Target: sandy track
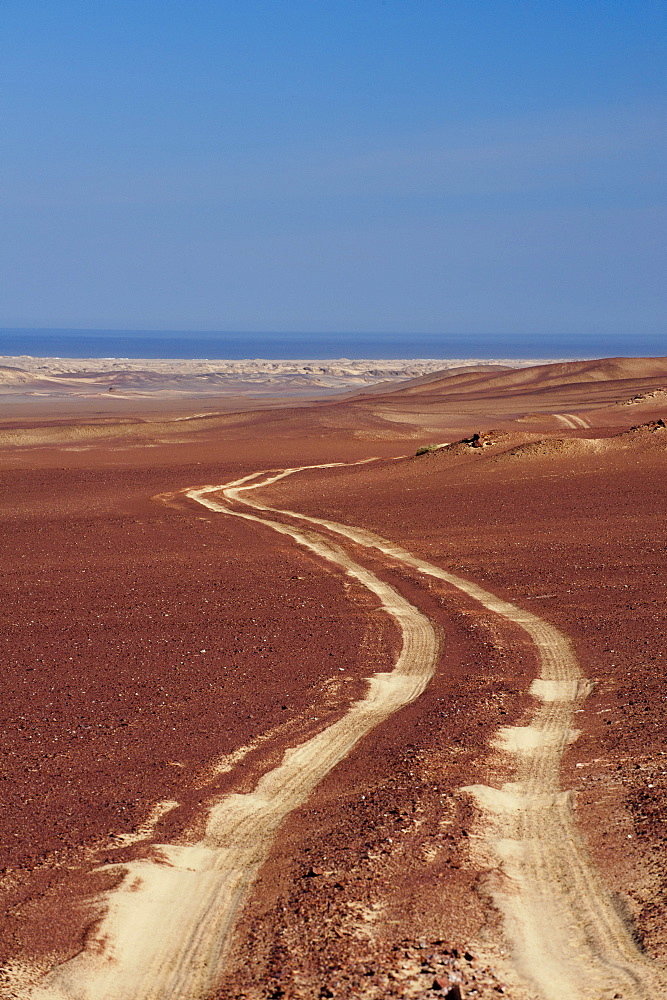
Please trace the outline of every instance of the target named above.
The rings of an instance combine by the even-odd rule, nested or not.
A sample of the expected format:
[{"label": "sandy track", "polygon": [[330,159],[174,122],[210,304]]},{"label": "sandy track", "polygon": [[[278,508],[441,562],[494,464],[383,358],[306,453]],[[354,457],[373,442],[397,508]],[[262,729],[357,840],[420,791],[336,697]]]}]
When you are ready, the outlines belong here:
[{"label": "sandy track", "polygon": [[556,417],[562,424],[570,429],[585,429],[591,426],[589,422],[584,418],[574,414],[555,414]]},{"label": "sandy track", "polygon": [[191,846],[159,845],[157,858],[130,863],[121,886],[108,896],[106,914],[80,954],[50,973],[31,993],[32,997],[59,1000],[193,1000],[208,995],[215,986],[228,933],[251,885],[271,848],[277,828],[288,813],[304,802],[315,786],[375,726],[421,694],[434,672],[437,658],[437,641],[431,622],[396,591],[354,560],[341,548],[318,534],[234,510],[207,496],[212,492],[226,492],[223,486],[188,491],[188,495],[212,510],[258,522],[286,535],[351,576],[378,597],[384,610],[395,618],[402,631],[402,648],[393,671],[372,676],[366,696],[351,706],[344,717],[303,744],[287,752],[281,764],[263,776],[251,793],[227,795],[210,810],[204,840]]},{"label": "sandy track", "polygon": [[[546,1000],[561,1000],[565,996],[579,1000],[607,1000],[667,996],[667,976],[640,953],[629,925],[590,860],[576,828],[571,794],[560,789],[560,765],[564,749],[579,735],[572,728],[574,713],[590,691],[567,637],[539,617],[493,595],[477,585],[433,565],[371,532],[326,520],[298,515],[300,521],[306,520],[423,573],[452,585],[527,632],[538,651],[540,672],[530,689],[538,704],[529,726],[501,728],[494,742],[500,751],[511,756],[516,779],[500,789],[480,785],[467,788],[487,815],[486,839],[502,874],[493,880],[493,898],[504,916],[507,935],[513,947],[515,966],[524,982]],[[246,497],[242,501],[263,512],[294,516]],[[271,484],[294,470],[287,470],[264,478],[243,490]],[[241,490],[231,488],[226,495],[241,501]]]},{"label": "sandy track", "polygon": [[[515,766],[515,780],[500,789],[483,786],[469,787],[488,819],[483,833],[499,873],[491,888],[513,949],[515,967],[534,997],[585,1000],[652,998],[667,994],[667,984],[660,971],[641,955],[628,927],[591,863],[575,827],[571,797],[558,786],[563,749],[577,736],[572,729],[573,713],[589,692],[567,638],[543,620],[365,530],[269,507],[248,494],[302,469],[289,469],[273,473],[258,473],[230,484],[187,491],[187,495],[211,510],[263,523],[345,570],[380,598],[383,607],[399,621],[403,634],[403,648],[393,672],[373,677],[366,697],[352,706],[344,718],[286,755],[281,765],[266,774],[250,794],[225,796],[210,812],[204,840],[191,846],[162,845],[162,861],[134,862],[120,888],[109,897],[107,914],[81,954],[49,975],[32,997],[79,1000],[137,1000],[204,997],[215,984],[227,937],[249,888],[267,855],[279,824],[369,730],[422,692],[433,672],[438,647],[431,624],[416,608],[331,541],[330,533],[453,586],[528,633],[539,653],[540,674],[530,689],[538,704],[529,726],[500,729],[495,742],[500,753],[509,754]],[[298,522],[298,527],[268,518],[267,514]]]}]

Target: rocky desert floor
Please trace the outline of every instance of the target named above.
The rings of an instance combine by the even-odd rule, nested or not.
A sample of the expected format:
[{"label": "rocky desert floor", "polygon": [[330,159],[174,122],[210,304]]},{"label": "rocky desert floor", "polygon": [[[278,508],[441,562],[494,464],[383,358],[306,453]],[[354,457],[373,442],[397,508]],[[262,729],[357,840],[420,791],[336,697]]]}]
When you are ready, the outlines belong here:
[{"label": "rocky desert floor", "polygon": [[667,426],[667,359],[608,359],[507,369],[430,372],[396,385],[256,409],[212,398],[201,415],[197,400],[128,405],[121,418],[89,408],[72,414],[10,406],[0,423],[3,559],[0,996],[78,1000],[387,997],[637,998],[667,996],[667,773],[665,656]]}]

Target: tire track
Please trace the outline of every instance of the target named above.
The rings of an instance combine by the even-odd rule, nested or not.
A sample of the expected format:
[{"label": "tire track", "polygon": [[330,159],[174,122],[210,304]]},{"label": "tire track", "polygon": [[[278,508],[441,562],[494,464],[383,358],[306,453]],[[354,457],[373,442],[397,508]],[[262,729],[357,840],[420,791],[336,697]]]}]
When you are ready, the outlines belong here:
[{"label": "tire track", "polygon": [[592,425],[584,418],[574,414],[554,414],[555,417],[569,429],[588,429]]},{"label": "tire track", "polygon": [[187,495],[214,511],[260,523],[288,537],[344,571],[378,597],[382,608],[396,619],[402,633],[402,648],[393,671],[372,675],[366,696],[352,705],[345,716],[304,743],[286,752],[281,764],[263,776],[251,793],[226,795],[209,812],[204,839],[195,845],[158,845],[156,858],[139,860],[121,867],[127,872],[120,886],[107,896],[105,917],[90,935],[82,952],[50,973],[29,995],[37,1000],[200,1000],[216,987],[227,938],[250,887],[270,851],[278,827],[288,813],[302,804],[321,780],[373,728],[421,694],[436,669],[438,646],[432,623],[395,590],[349,556],[342,548],[319,534],[230,508],[207,495],[212,492],[227,492],[220,486],[188,491]]},{"label": "tire track", "polygon": [[642,955],[576,831],[571,794],[560,789],[559,774],[563,751],[576,738],[572,716],[590,691],[567,638],[544,620],[364,529],[268,506],[249,494],[297,472],[344,463],[251,474],[232,483],[184,491],[187,496],[213,511],[260,523],[287,536],[350,574],[379,597],[383,607],[398,620],[403,633],[403,647],[394,671],[371,678],[367,697],[353,705],[345,717],[303,744],[287,752],[281,765],[266,774],[249,795],[228,795],[210,811],[204,840],[191,846],[162,845],[163,863],[148,860],[132,863],[119,890],[110,896],[106,916],[83,953],[53,972],[31,996],[43,1000],[198,1000],[214,987],[229,932],[284,816],[303,802],[322,778],[375,726],[422,692],[433,673],[437,649],[433,628],[425,616],[332,541],[331,534],[382,554],[388,559],[457,588],[489,610],[524,630],[536,646],[541,672],[530,688],[538,704],[529,726],[501,728],[493,742],[514,764],[515,780],[498,789],[481,785],[468,787],[487,818],[483,835],[502,875],[493,881],[492,896],[503,915],[517,970],[534,995],[549,1000],[612,1000],[648,1000],[667,994],[667,982],[662,972]]},{"label": "tire track", "polygon": [[[539,617],[495,596],[478,585],[433,565],[372,532],[320,518],[296,515],[300,520],[325,528],[362,546],[375,549],[390,559],[458,588],[486,608],[526,631],[537,649],[540,671],[529,691],[539,703],[528,727],[501,727],[493,743],[512,759],[516,779],[499,789],[480,785],[467,787],[487,816],[485,837],[504,877],[495,878],[491,893],[504,918],[507,936],[512,944],[516,968],[523,980],[545,1000],[612,1000],[650,1000],[667,995],[667,975],[640,952],[631,930],[591,861],[576,827],[572,794],[560,789],[560,765],[565,748],[579,735],[573,728],[574,713],[591,691],[591,684],[583,675],[568,638]],[[293,517],[293,513],[269,506],[240,493],[271,484],[298,470],[285,470],[227,490],[225,495],[263,512]]]}]

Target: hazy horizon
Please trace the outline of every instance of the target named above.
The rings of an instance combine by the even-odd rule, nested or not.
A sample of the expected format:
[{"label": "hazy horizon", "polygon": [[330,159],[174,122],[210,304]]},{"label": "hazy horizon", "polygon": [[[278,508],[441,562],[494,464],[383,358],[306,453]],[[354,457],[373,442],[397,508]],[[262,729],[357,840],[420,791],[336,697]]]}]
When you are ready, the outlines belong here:
[{"label": "hazy horizon", "polygon": [[4,275],[0,323],[3,327],[353,332],[456,330],[462,336],[509,330],[516,336],[654,337],[665,321],[664,247],[665,217],[665,9],[655,0],[544,4],[421,0],[419,4],[359,0],[353,4],[293,0],[277,5],[251,0],[185,5],[173,0],[83,4],[70,0],[7,0],[0,7],[1,80],[6,96],[0,162],[0,264]]},{"label": "hazy horizon", "polygon": [[495,359],[576,359],[616,356],[662,356],[667,352],[662,335],[638,337],[608,336],[544,336],[501,333],[473,334],[431,334],[420,332],[369,332],[222,331],[39,329],[0,329],[0,356],[21,357],[187,359],[230,359],[259,358],[277,360],[308,359],[458,359],[462,358]]}]

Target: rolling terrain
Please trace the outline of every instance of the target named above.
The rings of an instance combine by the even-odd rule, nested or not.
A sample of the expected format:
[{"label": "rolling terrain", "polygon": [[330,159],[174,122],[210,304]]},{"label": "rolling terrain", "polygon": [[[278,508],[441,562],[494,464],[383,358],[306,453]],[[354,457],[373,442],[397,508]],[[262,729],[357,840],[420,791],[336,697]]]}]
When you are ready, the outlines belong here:
[{"label": "rolling terrain", "polygon": [[294,407],[183,414],[170,411],[43,420],[38,415],[7,418],[2,429],[3,518],[9,553],[4,578],[2,953],[6,996],[45,998],[258,998],[476,996],[626,998],[659,996],[666,988],[664,633],[667,540],[662,510],[667,462],[667,359],[608,359],[511,370],[435,375]]}]

